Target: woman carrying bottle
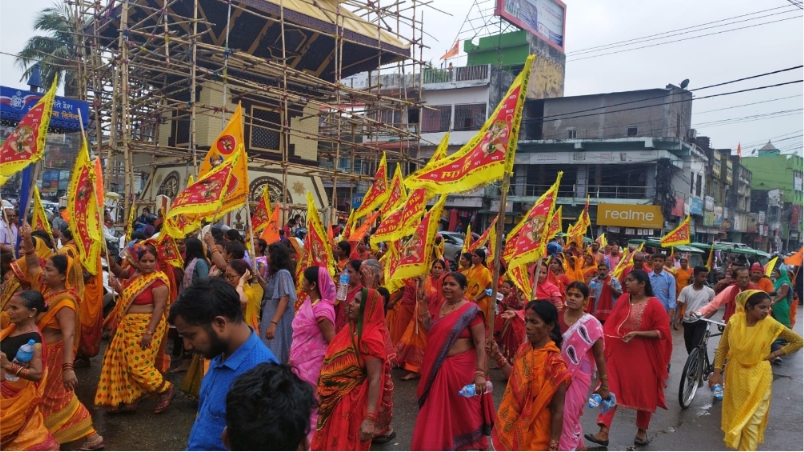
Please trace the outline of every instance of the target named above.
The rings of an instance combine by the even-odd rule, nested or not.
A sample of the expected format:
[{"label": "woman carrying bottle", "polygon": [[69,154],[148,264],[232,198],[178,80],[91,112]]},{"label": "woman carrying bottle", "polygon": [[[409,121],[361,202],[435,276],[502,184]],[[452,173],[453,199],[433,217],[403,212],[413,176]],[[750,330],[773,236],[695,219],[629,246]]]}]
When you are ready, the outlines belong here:
[{"label": "woman carrying bottle", "polygon": [[91,417],[88,411],[78,399],[74,391],[77,381],[73,366],[74,352],[78,345],[80,323],[77,312],[79,303],[78,292],[83,291],[83,274],[79,266],[74,264],[71,258],[65,255],[56,255],[47,260],[43,269],[37,256],[31,238],[31,226],[25,223],[20,230],[23,239],[21,248],[25,256],[24,261],[18,264],[24,275],[24,283],[30,284],[31,288],[42,293],[49,310],[38,317],[37,324],[48,347],[47,362],[48,377],[45,383],[44,394],[39,406],[44,418],[45,425],[56,440],[63,444],[85,438],[81,450],[95,450],[104,448],[103,439],[93,427]]},{"label": "woman carrying bottle", "polygon": [[347,308],[348,323],[330,342],[326,350],[318,381],[317,394],[320,402],[316,429],[311,445],[311,450],[369,450],[372,439],[378,432],[388,428],[391,419],[383,401],[392,398],[385,381],[390,370],[386,340],[385,320],[382,297],[376,290],[364,288],[352,299]]},{"label": "woman carrying bottle", "polygon": [[[316,387],[325,353],[329,344],[336,334],[334,326],[335,316],[334,304],[336,296],[336,289],[331,277],[324,267],[315,266],[306,268],[303,274],[302,285],[301,289],[307,296],[294,318],[292,323],[293,335],[290,352],[289,364],[301,379]],[[311,415],[311,427],[308,439],[312,440],[312,435],[315,431],[318,413],[314,411]]]},{"label": "woman carrying bottle", "polygon": [[346,311],[351,301],[359,291],[363,288],[362,279],[360,272],[362,261],[358,260],[350,260],[345,266],[344,272],[348,273],[349,279],[349,283],[347,287],[347,293],[345,301],[337,301],[335,306],[336,312],[335,327],[335,331],[338,332],[348,323],[348,316],[346,315]]},{"label": "woman carrying bottle", "polygon": [[561,355],[572,378],[565,396],[563,426],[559,450],[584,450],[582,426],[580,420],[587,401],[588,390],[592,381],[592,377],[596,369],[599,376],[599,385],[595,392],[603,399],[609,399],[609,390],[604,351],[603,327],[595,317],[583,311],[590,294],[589,289],[582,281],[569,283],[564,311],[559,314],[559,324],[562,335]]},{"label": "woman carrying bottle", "polygon": [[[45,427],[42,414],[38,406],[43,396],[47,374],[47,350],[36,324],[37,316],[48,311],[41,293],[30,290],[26,290],[13,295],[7,305],[6,311],[11,324],[0,332],[0,449],[5,450],[60,450],[60,446]],[[27,366],[21,366],[12,362],[22,346],[30,341],[34,340],[34,353]],[[18,380],[9,382],[9,375],[14,375]]]},{"label": "woman carrying bottle", "polygon": [[[661,301],[654,297],[648,274],[641,270],[633,270],[625,277],[625,292],[618,300],[604,327],[606,365],[609,379],[610,390],[617,395],[618,406],[626,407],[637,410],[636,423],[638,429],[633,443],[639,447],[649,444],[647,432],[653,412],[659,407],[666,409],[664,391],[672,349],[672,338],[670,328],[670,319]],[[596,435],[588,434],[583,436],[587,440],[604,446],[608,446],[608,434],[617,406],[606,413],[601,413],[596,420],[601,429]]]},{"label": "woman carrying bottle", "polygon": [[[466,276],[455,271],[444,276],[442,288],[443,300],[434,319],[429,312],[422,314],[422,324],[428,331],[427,344],[421,369],[422,375],[417,391],[419,414],[416,419],[411,448],[415,450],[462,450],[475,449],[484,450],[488,448],[487,436],[493,423],[493,403],[490,393],[486,393],[485,363],[485,326],[482,312],[477,305],[464,297],[468,285]],[[473,382],[480,397],[467,398],[457,394],[462,387]]]},{"label": "woman carrying bottle", "polygon": [[259,328],[264,343],[274,354],[280,363],[287,363],[292,339],[292,322],[294,314],[293,307],[297,297],[288,248],[279,241],[268,246],[269,274],[262,303]]},{"label": "woman carrying bottle", "polygon": [[[728,448],[743,450],[757,450],[758,444],[763,442],[771,401],[773,375],[770,362],[781,355],[786,355],[802,348],[803,338],[769,315],[771,308],[771,299],[767,293],[757,290],[746,290],[736,296],[736,312],[731,317],[724,331],[715,356],[714,371],[709,380],[710,388],[723,383],[722,369],[728,360],[723,396],[721,429],[725,432],[724,442]],[[788,345],[768,354],[771,343],[780,338],[786,340]]]},{"label": "woman carrying bottle", "polygon": [[126,278],[123,288],[114,280],[113,287],[121,296],[112,315],[114,316],[111,327],[114,335],[104,355],[100,379],[95,396],[95,405],[109,407],[108,412],[135,411],[140,400],[148,394],[159,394],[160,398],[154,413],[160,413],[166,410],[175,394],[175,388],[155,367],[155,362],[167,324],[167,315],[169,303],[169,279],[163,272],[157,270],[157,253],[154,248],[146,247],[137,253],[137,270],[132,267],[128,273],[119,275]]},{"label": "woman carrying bottle", "polygon": [[496,343],[490,341],[486,349],[489,355],[496,360],[508,380],[505,392],[497,414],[497,419],[491,435],[495,450],[559,450],[559,442],[562,434],[565,394],[571,378],[558,348],[562,342],[558,321],[559,312],[548,300],[533,300],[525,307],[526,342],[522,344],[516,354],[512,367],[500,353]]}]

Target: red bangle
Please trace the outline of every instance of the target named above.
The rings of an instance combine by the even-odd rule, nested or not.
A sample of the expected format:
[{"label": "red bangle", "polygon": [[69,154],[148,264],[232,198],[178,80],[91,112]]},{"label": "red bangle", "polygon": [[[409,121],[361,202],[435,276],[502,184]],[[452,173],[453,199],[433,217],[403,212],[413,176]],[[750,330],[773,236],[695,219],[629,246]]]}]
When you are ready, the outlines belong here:
[{"label": "red bangle", "polygon": [[376,413],[366,413],[365,419],[369,419],[376,420]]}]

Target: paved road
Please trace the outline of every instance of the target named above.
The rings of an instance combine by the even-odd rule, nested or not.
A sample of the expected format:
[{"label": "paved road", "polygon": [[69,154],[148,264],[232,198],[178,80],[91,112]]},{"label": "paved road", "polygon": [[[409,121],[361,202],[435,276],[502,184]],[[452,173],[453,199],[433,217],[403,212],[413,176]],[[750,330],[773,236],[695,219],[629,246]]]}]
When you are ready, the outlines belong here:
[{"label": "paved road", "polygon": [[[682,332],[677,330],[674,334],[674,351],[666,395],[668,410],[659,410],[654,414],[649,433],[652,443],[640,450],[726,450],[720,428],[720,405],[714,402],[707,387],[701,388],[689,410],[681,410],[677,400],[680,373],[686,358]],[[111,450],[183,450],[195,416],[196,403],[178,396],[167,412],[154,416],[155,400],[143,402],[136,414],[109,415],[101,410],[91,410],[96,427],[106,439],[107,448]],[[785,359],[781,366],[774,366],[774,376],[772,405],[764,443],[759,447],[763,450],[804,450],[802,406],[802,352]],[[414,426],[418,410],[415,397],[417,381],[400,381],[403,371],[395,369],[394,418],[393,426],[398,433],[396,440],[382,446],[374,446],[373,450],[391,451],[409,450]],[[636,432],[634,411],[623,409],[617,412],[610,436],[609,450],[634,450],[633,439]],[[78,395],[87,407],[91,407],[102,358],[95,357],[90,368],[77,370],[79,381]],[[493,369],[491,378],[495,386],[494,393],[495,403],[499,404],[505,385],[501,371]],[[581,418],[585,432],[597,431],[594,413],[590,410]],[[802,335],[802,310],[798,313],[795,331]],[[712,339],[709,346],[713,357],[717,341]],[[184,374],[170,377],[174,383],[179,383]]]}]

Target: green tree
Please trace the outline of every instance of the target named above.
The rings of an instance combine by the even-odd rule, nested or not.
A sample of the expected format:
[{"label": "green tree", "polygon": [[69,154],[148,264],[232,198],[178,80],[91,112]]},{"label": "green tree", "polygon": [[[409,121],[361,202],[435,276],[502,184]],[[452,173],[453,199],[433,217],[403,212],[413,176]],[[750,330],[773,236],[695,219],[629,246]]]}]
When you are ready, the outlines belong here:
[{"label": "green tree", "polygon": [[31,37],[16,58],[15,64],[23,71],[21,81],[27,80],[31,75],[35,63],[39,61],[43,84],[46,89],[51,85],[57,74],[64,84],[66,97],[72,97],[77,94],[77,84],[75,68],[76,60],[74,50],[76,46],[73,19],[73,13],[65,1],[44,9],[39,12],[34,22],[34,30],[38,32],[44,32],[44,35]]}]

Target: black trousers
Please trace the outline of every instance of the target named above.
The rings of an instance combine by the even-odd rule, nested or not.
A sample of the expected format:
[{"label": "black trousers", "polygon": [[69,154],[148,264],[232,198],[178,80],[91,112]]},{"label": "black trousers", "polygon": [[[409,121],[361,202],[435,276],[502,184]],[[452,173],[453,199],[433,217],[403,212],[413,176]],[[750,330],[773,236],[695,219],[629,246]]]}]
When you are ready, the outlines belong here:
[{"label": "black trousers", "polygon": [[682,324],[684,332],[684,338],[685,344],[688,354],[696,347],[700,344],[706,332],[708,324],[705,320],[699,320],[692,323],[683,322]]}]

